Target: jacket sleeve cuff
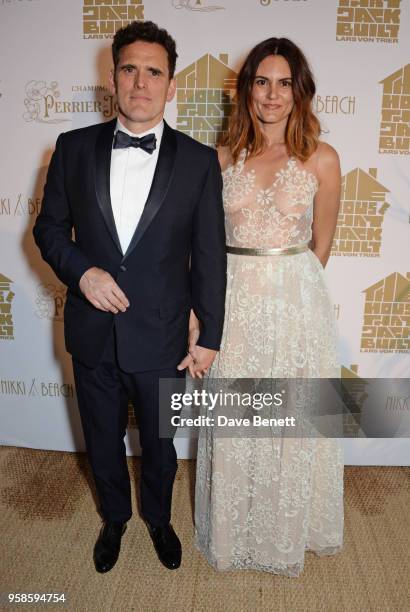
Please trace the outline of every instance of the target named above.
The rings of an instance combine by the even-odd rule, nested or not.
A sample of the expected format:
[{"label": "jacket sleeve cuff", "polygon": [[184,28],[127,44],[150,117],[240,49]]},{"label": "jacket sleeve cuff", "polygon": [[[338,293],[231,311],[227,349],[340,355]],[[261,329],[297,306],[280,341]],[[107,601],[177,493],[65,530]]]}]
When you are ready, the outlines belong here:
[{"label": "jacket sleeve cuff", "polygon": [[92,265],[84,255],[78,250],[74,250],[70,256],[69,265],[66,269],[70,271],[67,274],[68,278],[66,279],[66,283],[70,289],[72,291],[82,296],[82,293],[79,284],[81,278],[86,271],[92,267]]},{"label": "jacket sleeve cuff", "polygon": [[217,351],[221,350],[220,349],[220,347],[221,339],[216,338],[211,335],[205,333],[201,333],[197,341],[197,345],[201,347]]}]

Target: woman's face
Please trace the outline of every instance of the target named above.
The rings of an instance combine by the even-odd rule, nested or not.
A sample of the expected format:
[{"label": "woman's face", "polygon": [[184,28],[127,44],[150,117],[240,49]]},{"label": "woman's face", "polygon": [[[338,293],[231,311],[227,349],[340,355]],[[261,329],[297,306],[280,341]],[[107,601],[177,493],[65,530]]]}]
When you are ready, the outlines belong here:
[{"label": "woman's face", "polygon": [[267,124],[286,123],[293,107],[294,101],[292,86],[291,70],[287,61],[283,56],[277,55],[269,55],[259,65],[255,76],[253,86],[251,92],[251,97],[254,110],[259,120],[263,123]]}]

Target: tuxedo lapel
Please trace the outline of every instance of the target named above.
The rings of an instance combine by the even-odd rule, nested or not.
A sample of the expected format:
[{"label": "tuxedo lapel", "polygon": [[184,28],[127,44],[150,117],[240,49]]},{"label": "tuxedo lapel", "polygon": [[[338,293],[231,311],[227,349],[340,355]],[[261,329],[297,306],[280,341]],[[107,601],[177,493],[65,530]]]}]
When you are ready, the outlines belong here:
[{"label": "tuxedo lapel", "polygon": [[99,206],[110,234],[116,246],[122,255],[121,246],[116,228],[111,204],[110,191],[110,173],[112,145],[116,119],[115,119],[103,125],[96,142],[95,167],[95,187]]},{"label": "tuxedo lapel", "polygon": [[161,206],[168,190],[173,173],[177,149],[176,137],[174,131],[164,121],[164,130],[162,138],[156,167],[150,191],[147,198],[144,209],[137,227],[127,250],[124,256],[124,259],[129,256],[136,246],[155,217]]}]

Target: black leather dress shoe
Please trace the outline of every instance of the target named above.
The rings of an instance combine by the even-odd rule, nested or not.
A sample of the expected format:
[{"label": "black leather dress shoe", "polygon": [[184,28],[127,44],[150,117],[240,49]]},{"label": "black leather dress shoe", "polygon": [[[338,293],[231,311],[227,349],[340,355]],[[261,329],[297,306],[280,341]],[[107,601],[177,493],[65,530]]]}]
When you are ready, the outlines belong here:
[{"label": "black leather dress shoe", "polygon": [[171,524],[169,524],[162,526],[152,527],[147,522],[148,529],[158,556],[162,564],[169,569],[176,569],[180,566],[182,553],[180,541]]},{"label": "black leather dress shoe", "polygon": [[126,523],[120,522],[106,522],[102,528],[94,548],[94,559],[95,567],[98,572],[103,573],[110,571],[114,566],[118,558],[120,550],[122,536],[126,529]]}]

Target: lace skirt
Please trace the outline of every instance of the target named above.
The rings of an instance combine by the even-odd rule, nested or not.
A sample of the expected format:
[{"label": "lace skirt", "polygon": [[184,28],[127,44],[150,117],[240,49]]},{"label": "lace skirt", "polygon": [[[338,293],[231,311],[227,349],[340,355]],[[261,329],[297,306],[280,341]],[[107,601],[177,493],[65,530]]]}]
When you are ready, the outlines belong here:
[{"label": "lace skirt", "polygon": [[[343,455],[338,439],[314,437],[291,438],[287,437],[216,437],[212,427],[201,429],[198,444],[195,516],[195,543],[211,565],[219,570],[238,569],[257,569],[290,576],[297,576],[303,571],[305,550],[310,550],[319,555],[334,554],[341,549],[343,541]],[[266,257],[228,255],[228,278],[225,325],[221,349],[209,373],[209,378],[319,378],[340,376],[335,320],[321,264],[311,250],[297,255]]]}]

